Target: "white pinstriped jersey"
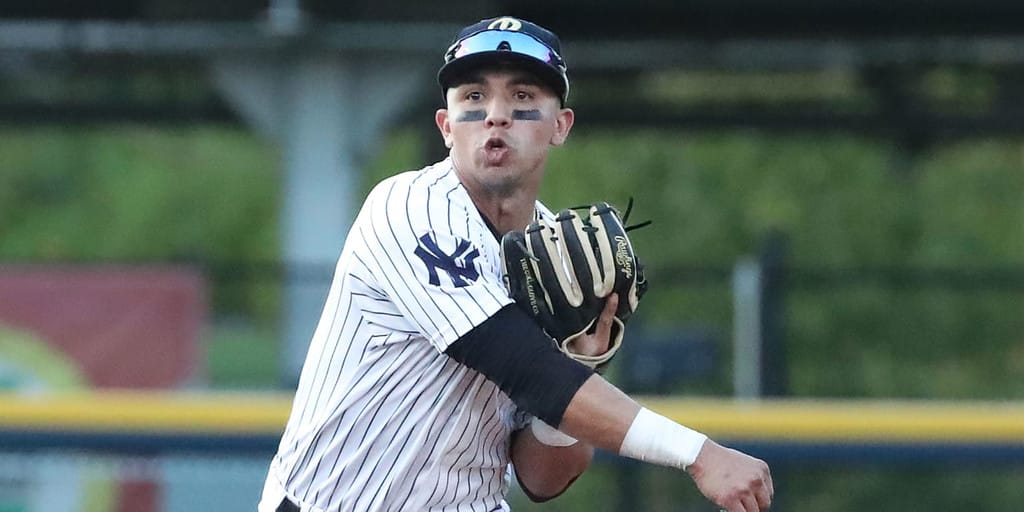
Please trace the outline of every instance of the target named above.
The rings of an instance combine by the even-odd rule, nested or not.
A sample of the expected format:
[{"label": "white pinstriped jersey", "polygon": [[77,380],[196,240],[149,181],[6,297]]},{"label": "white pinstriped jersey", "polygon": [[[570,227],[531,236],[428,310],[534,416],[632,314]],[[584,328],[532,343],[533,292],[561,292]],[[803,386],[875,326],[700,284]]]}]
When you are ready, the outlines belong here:
[{"label": "white pinstriped jersey", "polygon": [[[510,302],[501,280],[499,244],[460,183],[449,159],[424,169],[400,174],[382,182],[370,193],[348,235],[322,315],[310,345],[287,426],[270,469],[267,486],[285,493],[305,511],[480,511],[509,510],[504,498],[509,485],[509,434],[525,425],[526,417],[494,383],[441,353],[452,343]],[[282,496],[266,497],[266,505],[276,506]]]}]

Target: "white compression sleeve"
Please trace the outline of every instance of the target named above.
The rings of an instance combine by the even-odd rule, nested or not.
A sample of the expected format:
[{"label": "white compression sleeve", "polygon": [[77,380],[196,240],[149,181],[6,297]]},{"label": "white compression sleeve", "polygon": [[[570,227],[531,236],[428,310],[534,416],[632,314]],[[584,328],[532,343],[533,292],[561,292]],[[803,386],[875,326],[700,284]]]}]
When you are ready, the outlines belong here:
[{"label": "white compression sleeve", "polygon": [[684,469],[695,461],[708,436],[677,423],[646,408],[641,408],[627,432],[620,448],[620,455],[659,465]]},{"label": "white compression sleeve", "polygon": [[537,418],[533,418],[531,425],[531,430],[535,438],[541,443],[548,446],[563,447],[572,445],[578,442],[577,439],[567,435]]}]

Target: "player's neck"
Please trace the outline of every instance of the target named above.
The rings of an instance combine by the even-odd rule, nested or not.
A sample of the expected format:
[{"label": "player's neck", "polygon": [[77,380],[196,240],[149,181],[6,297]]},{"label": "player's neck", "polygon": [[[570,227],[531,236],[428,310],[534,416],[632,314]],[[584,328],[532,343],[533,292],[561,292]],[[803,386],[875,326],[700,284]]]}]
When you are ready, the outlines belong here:
[{"label": "player's neck", "polygon": [[486,219],[499,235],[515,230],[522,230],[534,219],[536,199],[532,197],[520,196],[522,197],[508,197],[486,201],[479,201],[473,198],[478,210]]},{"label": "player's neck", "polygon": [[477,209],[499,235],[515,230],[522,230],[533,220],[541,177],[543,173],[542,169],[531,172],[520,172],[519,178],[506,180],[481,180],[481,173],[463,169],[453,155],[452,164],[456,174]]}]

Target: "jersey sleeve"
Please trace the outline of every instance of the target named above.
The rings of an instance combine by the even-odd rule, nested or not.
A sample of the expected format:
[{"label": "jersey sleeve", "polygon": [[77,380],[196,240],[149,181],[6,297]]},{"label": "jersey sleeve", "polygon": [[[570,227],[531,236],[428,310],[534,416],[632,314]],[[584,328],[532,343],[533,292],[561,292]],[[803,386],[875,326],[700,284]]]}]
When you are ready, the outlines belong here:
[{"label": "jersey sleeve", "polygon": [[494,237],[488,232],[484,232],[466,217],[470,214],[460,207],[454,207],[443,193],[409,185],[396,179],[381,184],[370,194],[362,212],[353,227],[362,241],[364,250],[358,256],[375,276],[378,285],[389,297],[400,312],[440,351],[486,320],[511,301],[501,281],[500,268],[495,252],[497,241],[490,247],[483,244]]}]

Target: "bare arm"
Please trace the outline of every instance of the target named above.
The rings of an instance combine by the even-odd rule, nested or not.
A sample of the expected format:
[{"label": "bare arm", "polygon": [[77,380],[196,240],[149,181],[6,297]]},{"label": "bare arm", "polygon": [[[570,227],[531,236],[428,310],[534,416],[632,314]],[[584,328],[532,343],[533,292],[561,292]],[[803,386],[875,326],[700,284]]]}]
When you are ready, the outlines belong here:
[{"label": "bare arm", "polygon": [[[564,414],[560,429],[578,438],[587,440],[595,446],[612,453],[618,453],[624,437],[641,407],[638,403],[596,374],[588,379],[574,396]],[[574,351],[591,355],[603,353],[607,348],[611,333],[614,313],[618,305],[618,295],[610,295],[593,334],[580,338],[573,347]]]},{"label": "bare arm", "polygon": [[[688,470],[704,495],[730,512],[746,512],[765,509],[770,502],[772,490],[770,475],[764,462],[736,451],[722,448],[702,435],[641,406],[603,379],[562,355],[545,339],[542,331],[514,306],[507,306],[448,347],[446,354],[487,376],[523,408],[551,423],[575,438],[614,453],[654,464]],[[591,342],[607,344],[614,309],[606,306],[595,334],[596,340],[583,339],[579,342],[586,346]],[[534,333],[525,335],[519,344],[515,332],[520,325]],[[521,468],[525,469],[542,459],[528,460],[520,457]],[[583,469],[569,468],[570,476],[560,481],[570,481]]]},{"label": "bare arm", "polygon": [[[572,398],[559,426],[560,430],[610,452],[630,455],[652,463],[674,466],[688,471],[699,489],[708,499],[729,512],[756,512],[768,509],[774,490],[768,466],[765,462],[737,451],[722,446],[709,439],[703,442],[695,459],[683,467],[673,456],[673,443],[686,443],[686,429],[665,418],[645,410],[639,404],[598,375],[592,375]],[[609,332],[614,308],[610,301],[605,310],[595,336]],[[643,440],[638,451],[635,446],[623,446],[628,434],[631,441]]]},{"label": "bare arm", "polygon": [[511,456],[520,485],[530,499],[536,502],[547,501],[563,493],[588,467],[593,457],[593,447],[585,442],[579,442],[566,446],[552,446],[544,444],[537,439],[532,429],[528,427],[516,433],[512,441]]},{"label": "bare arm", "polygon": [[[570,438],[551,440],[539,440],[534,429],[536,423],[516,433],[512,441],[511,456],[520,484],[528,496],[535,502],[546,501],[563,493],[588,467],[593,457],[593,446],[585,442],[575,442]],[[575,353],[587,355],[599,355],[607,351],[610,331],[599,323],[593,336],[581,338],[572,348]],[[606,304],[606,309],[614,313],[617,303],[617,295]]]},{"label": "bare arm", "polygon": [[564,415],[559,429],[576,438],[586,440],[595,446],[612,453],[618,453],[625,435],[642,406],[596,374],[587,380],[574,397]]}]

